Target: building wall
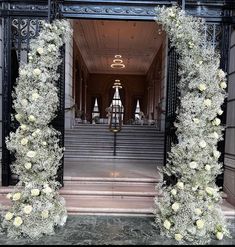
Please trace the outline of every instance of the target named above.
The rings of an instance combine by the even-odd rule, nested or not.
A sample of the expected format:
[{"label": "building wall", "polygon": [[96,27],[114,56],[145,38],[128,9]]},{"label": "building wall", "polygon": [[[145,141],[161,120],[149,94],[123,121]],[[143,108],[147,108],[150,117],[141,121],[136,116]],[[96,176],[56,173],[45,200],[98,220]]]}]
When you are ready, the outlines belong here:
[{"label": "building wall", "polygon": [[229,202],[235,205],[235,29],[234,29],[231,36],[229,63],[228,82],[228,88],[227,111],[227,123],[225,145],[225,159],[224,182],[224,191],[227,193]]},{"label": "building wall", "polygon": [[0,18],[0,183],[1,185],[2,171],[1,163],[2,159],[2,70],[3,48],[3,36],[2,31],[3,33],[2,25],[2,21]]},{"label": "building wall", "polygon": [[65,44],[65,129],[68,129],[72,127],[74,123],[74,108],[70,108],[74,105],[73,90],[73,38],[71,37],[70,41]]}]

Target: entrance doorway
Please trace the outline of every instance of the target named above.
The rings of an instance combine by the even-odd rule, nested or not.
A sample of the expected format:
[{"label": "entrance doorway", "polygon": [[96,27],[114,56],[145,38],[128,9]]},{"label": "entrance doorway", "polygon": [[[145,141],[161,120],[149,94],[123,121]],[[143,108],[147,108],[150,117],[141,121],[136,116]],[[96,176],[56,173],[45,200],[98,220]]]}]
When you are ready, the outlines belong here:
[{"label": "entrance doorway", "polygon": [[[67,66],[71,63],[71,72],[67,74],[66,83],[71,83],[64,88],[72,91],[66,93],[67,101],[75,105],[75,110],[71,109],[69,124],[65,131],[64,187],[61,191],[74,212],[80,214],[115,214],[152,215],[154,206],[154,199],[156,195],[155,186],[162,179],[156,167],[162,166],[164,161],[164,115],[166,92],[166,74],[167,40],[165,34],[155,22],[95,20],[72,20],[72,24],[74,32],[73,39],[66,53]],[[109,130],[109,110],[113,104],[123,109],[122,115],[123,126],[114,138],[114,133]]]},{"label": "entrance doorway", "polygon": [[[155,125],[163,131],[165,127],[163,109],[165,108],[166,90],[166,45],[167,47],[166,35],[156,23],[151,21],[122,21],[100,20],[71,20],[74,32],[72,44],[73,48],[67,58],[72,67],[70,73],[66,75],[71,77],[66,83],[71,85],[67,88],[72,92],[67,92],[67,106],[74,104],[75,108],[73,114],[65,113],[72,119],[67,126],[69,129],[74,123],[94,123],[94,116],[93,111],[96,101],[99,112],[96,116],[96,123],[108,123],[107,109],[110,105],[114,95],[114,90],[113,86],[116,80],[120,81],[122,88],[119,89],[120,97],[125,110],[123,118],[123,124],[136,124]],[[138,113],[135,111],[138,107]]]}]

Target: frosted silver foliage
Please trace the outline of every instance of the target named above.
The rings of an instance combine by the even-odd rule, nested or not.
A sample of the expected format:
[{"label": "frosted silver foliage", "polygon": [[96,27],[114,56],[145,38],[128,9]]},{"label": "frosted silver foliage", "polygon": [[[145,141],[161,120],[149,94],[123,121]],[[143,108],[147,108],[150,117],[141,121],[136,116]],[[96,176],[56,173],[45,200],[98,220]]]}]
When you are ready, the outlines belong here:
[{"label": "frosted silver foliage", "polygon": [[13,105],[16,112],[14,116],[19,123],[19,128],[6,139],[7,148],[14,154],[16,158],[15,162],[11,165],[12,172],[19,176],[19,182],[15,187],[13,192],[6,196],[12,203],[10,209],[3,214],[2,228],[7,232],[8,236],[13,238],[22,237],[27,237],[35,239],[47,234],[53,234],[55,226],[62,225],[66,222],[67,214],[65,206],[65,200],[59,195],[58,191],[60,184],[55,180],[60,161],[63,156],[63,148],[59,146],[59,138],[60,133],[53,128],[50,124],[55,117],[59,102],[58,91],[56,84],[60,76],[57,71],[58,67],[61,63],[61,56],[60,49],[71,35],[71,28],[69,22],[64,20],[56,20],[51,24],[43,22],[41,31],[38,37],[32,40],[30,44],[30,51],[27,64],[21,64],[19,70],[19,75],[13,95],[14,100]]},{"label": "frosted silver foliage", "polygon": [[220,124],[219,116],[223,113],[221,107],[226,96],[226,74],[219,67],[220,61],[220,57],[208,43],[204,39],[203,32],[205,24],[204,20],[186,15],[185,12],[176,7],[170,8],[157,8],[158,16],[155,20],[161,24],[168,35],[172,46],[175,46],[176,50],[179,55],[179,72],[180,80],[178,85],[180,93],[180,107],[177,111],[178,116],[176,122],[174,123],[177,128],[178,143],[172,147],[166,166],[163,168],[163,172],[169,176],[175,176],[177,179],[177,183],[168,186],[164,183],[160,185],[163,197],[155,200],[157,210],[156,215],[156,222],[159,224],[162,234],[175,239],[181,243],[205,244],[214,238],[220,240],[225,236],[229,236],[227,225],[220,206],[222,200],[220,190],[215,183],[216,176],[221,173],[222,164],[217,161],[221,153],[217,150],[217,142],[222,139],[222,134],[223,128]]}]

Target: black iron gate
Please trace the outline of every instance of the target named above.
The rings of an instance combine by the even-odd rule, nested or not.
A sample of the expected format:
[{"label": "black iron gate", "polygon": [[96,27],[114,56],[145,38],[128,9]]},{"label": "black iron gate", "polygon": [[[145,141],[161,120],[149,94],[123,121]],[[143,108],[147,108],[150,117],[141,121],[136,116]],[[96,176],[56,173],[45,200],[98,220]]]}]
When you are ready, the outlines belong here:
[{"label": "black iron gate", "polygon": [[179,79],[178,72],[178,56],[176,52],[175,47],[170,47],[170,41],[168,46],[167,69],[167,88],[166,105],[165,126],[165,150],[164,163],[166,164],[167,159],[168,155],[168,152],[170,152],[172,144],[176,144],[177,142],[177,137],[175,132],[176,130],[174,123],[176,119],[176,111],[178,106],[179,108],[179,96],[178,83]]},{"label": "black iron gate", "polygon": [[[17,181],[17,176],[11,173],[10,166],[15,157],[6,149],[5,139],[11,131],[15,131],[18,126],[18,122],[12,119],[12,115],[14,111],[12,107],[12,92],[15,85],[16,79],[18,76],[19,63],[27,63],[27,55],[29,51],[29,46],[30,40],[38,35],[41,27],[42,20],[50,21],[56,18],[59,18],[59,9],[57,1],[48,1],[48,6],[35,4],[36,5],[22,5],[20,2],[17,6],[17,2],[13,5],[8,5],[4,7],[12,9],[14,11],[8,11],[3,15],[4,19],[4,59],[3,66],[4,70],[3,75],[3,83],[2,88],[3,96],[2,109],[3,113],[2,147],[2,186],[15,185]],[[54,128],[61,132],[60,141],[60,145],[63,146],[64,142],[64,64],[64,59],[58,69],[61,76],[58,82],[60,104],[58,109],[57,116],[53,121],[52,124]],[[58,181],[63,182],[63,160],[58,172]],[[61,50],[61,56],[64,58],[64,46]],[[24,11],[20,11],[21,8],[24,8]]]}]

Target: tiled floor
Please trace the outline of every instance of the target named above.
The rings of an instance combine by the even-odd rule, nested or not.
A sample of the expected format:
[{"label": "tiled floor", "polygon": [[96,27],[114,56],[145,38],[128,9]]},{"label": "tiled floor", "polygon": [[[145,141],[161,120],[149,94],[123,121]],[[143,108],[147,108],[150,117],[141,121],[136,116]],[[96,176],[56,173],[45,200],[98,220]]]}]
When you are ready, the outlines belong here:
[{"label": "tiled floor", "polygon": [[[158,227],[155,224],[153,218],[143,217],[115,217],[93,216],[70,216],[65,226],[65,227],[56,230],[56,234],[52,236],[46,236],[36,241],[23,239],[17,240],[8,239],[5,235],[0,236],[0,245],[73,245],[177,245],[177,241],[160,236]],[[231,226],[230,228],[232,239],[226,238],[221,241],[213,240],[210,245],[235,245],[235,219],[229,222]]]}]

